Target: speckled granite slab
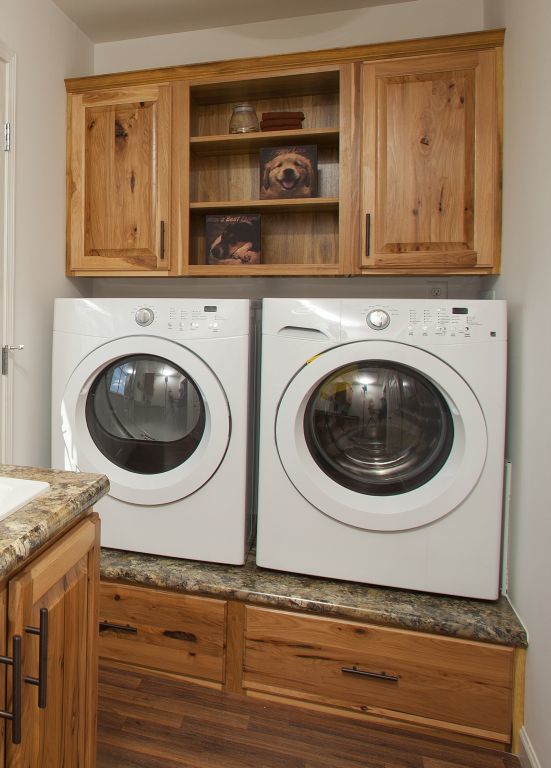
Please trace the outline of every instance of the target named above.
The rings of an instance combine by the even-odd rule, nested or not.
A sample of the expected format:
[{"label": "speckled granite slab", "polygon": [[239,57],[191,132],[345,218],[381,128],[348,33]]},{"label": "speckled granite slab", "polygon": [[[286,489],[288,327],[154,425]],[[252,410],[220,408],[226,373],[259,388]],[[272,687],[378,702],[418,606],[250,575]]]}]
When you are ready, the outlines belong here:
[{"label": "speckled granite slab", "polygon": [[5,579],[24,562],[27,558],[80,516],[109,490],[108,479],[103,475],[67,472],[56,470],[0,464],[0,476],[49,482],[51,487],[43,494],[0,521],[0,580]]},{"label": "speckled granite slab", "polygon": [[252,555],[244,566],[219,565],[103,548],[101,558],[101,575],[103,579],[120,581],[131,584],[240,600],[253,604],[282,609],[294,609],[332,617],[347,618],[383,625],[524,648],[527,644],[527,633],[505,597],[494,602],[441,596],[284,573],[258,568]]}]

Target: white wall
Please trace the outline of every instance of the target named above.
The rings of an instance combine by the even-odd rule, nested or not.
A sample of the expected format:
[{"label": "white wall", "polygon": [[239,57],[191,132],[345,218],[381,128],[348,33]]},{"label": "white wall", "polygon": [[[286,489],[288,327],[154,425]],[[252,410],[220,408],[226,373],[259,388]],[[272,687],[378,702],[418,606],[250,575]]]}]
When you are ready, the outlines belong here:
[{"label": "white wall", "polygon": [[15,325],[13,342],[25,344],[25,350],[12,356],[15,367],[14,440],[13,462],[21,464],[49,465],[50,424],[51,336],[53,297],[75,295],[79,285],[64,278],[65,244],[65,145],[66,102],[64,77],[91,73],[94,50],[90,42],[50,0],[3,0],[0,4],[0,41],[16,54],[17,96],[14,144],[16,171],[15,286]]},{"label": "white wall", "polygon": [[417,0],[407,3],[274,21],[203,30],[95,45],[95,70],[97,74],[243,57],[247,57],[321,49],[479,30],[483,27],[483,0]]},{"label": "white wall", "polygon": [[551,3],[547,0],[486,0],[486,25],[506,27],[505,62],[503,261],[502,274],[496,281],[497,295],[509,301],[510,335],[508,454],[513,463],[511,525],[511,595],[513,603],[529,629],[530,644],[527,659],[526,730],[541,766],[551,766],[551,657],[549,650],[551,634],[551,486],[548,479],[551,462],[551,360],[550,349],[551,317],[549,311],[551,287],[551,49],[549,42],[551,27]]}]

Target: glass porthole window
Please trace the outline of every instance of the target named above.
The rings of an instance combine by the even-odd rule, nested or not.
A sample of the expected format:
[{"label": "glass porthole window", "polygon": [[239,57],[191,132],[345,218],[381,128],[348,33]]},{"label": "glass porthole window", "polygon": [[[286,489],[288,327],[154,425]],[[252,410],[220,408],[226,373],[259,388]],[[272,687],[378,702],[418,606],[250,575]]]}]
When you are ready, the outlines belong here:
[{"label": "glass porthole window", "polygon": [[319,467],[336,482],[351,490],[369,495],[388,496],[411,491],[425,484],[439,472],[449,456],[453,442],[453,420],[448,404],[433,383],[419,372],[405,365],[379,360],[365,360],[336,369],[316,387],[307,404],[304,417],[304,432],[308,449]]},{"label": "glass porthole window", "polygon": [[198,387],[186,372],[173,363],[161,357],[146,354],[128,356],[115,360],[96,377],[88,393],[86,404],[86,420],[89,432],[98,449],[115,465],[132,472],[143,474],[156,474],[166,472],[182,464],[194,453],[202,439],[205,427],[205,406]]}]

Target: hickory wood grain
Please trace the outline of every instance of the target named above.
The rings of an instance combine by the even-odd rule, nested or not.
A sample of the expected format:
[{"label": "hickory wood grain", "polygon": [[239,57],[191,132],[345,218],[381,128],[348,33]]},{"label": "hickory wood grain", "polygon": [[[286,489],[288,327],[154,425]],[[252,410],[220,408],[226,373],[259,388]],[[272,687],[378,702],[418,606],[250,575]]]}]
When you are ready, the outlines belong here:
[{"label": "hickory wood grain", "polygon": [[491,268],[498,256],[495,252],[496,232],[499,228],[499,197],[498,119],[496,105],[496,51],[470,52],[365,64],[362,77],[364,141],[363,150],[363,213],[371,215],[370,243],[364,234],[363,267],[376,269],[385,268],[421,270],[446,266],[450,269]]},{"label": "hickory wood grain", "polygon": [[[23,676],[38,677],[39,638],[25,633],[25,626],[39,626],[39,608],[47,607],[49,613],[47,706],[44,710],[37,707],[37,687],[24,684],[22,692],[22,741],[16,745],[9,738],[6,745],[7,763],[11,768],[27,766],[76,766],[95,768],[95,722],[97,675],[97,616],[95,596],[99,571],[99,519],[96,514],[78,525],[10,580],[8,590],[8,638],[19,635],[24,638]],[[11,695],[7,705],[11,708]]]},{"label": "hickory wood grain", "polygon": [[100,591],[100,620],[130,626],[136,629],[136,633],[126,633],[111,629],[100,631],[99,650],[101,658],[122,661],[126,663],[221,682],[224,677],[224,660],[226,603],[221,600],[183,595],[165,591],[103,582]]},{"label": "hickory wood grain", "polygon": [[[368,713],[373,709],[382,714],[400,713],[403,720],[444,728],[451,722],[468,734],[509,745],[511,737],[514,650],[508,648],[408,631],[364,625],[248,606],[246,612],[245,650],[243,684],[246,689],[361,710]],[[386,680],[342,672],[354,668],[367,672],[388,675]]]},{"label": "hickory wood grain", "polygon": [[[380,274],[487,274],[499,271],[501,143],[501,31],[376,46],[364,46],[280,57],[268,57],[68,81],[70,140],[68,275],[186,275],[346,275],[374,269]],[[314,142],[319,131],[320,197],[299,206],[279,200],[261,208],[258,199],[258,152],[263,137],[231,137],[227,132],[233,103],[253,99],[258,111],[304,110],[304,134],[281,135],[281,144]],[[206,212],[262,212],[262,264],[231,269],[206,264],[204,222]],[[142,138],[118,153],[109,152],[111,126],[102,111],[106,109],[129,136],[137,114],[131,111],[137,105],[150,105],[150,120],[143,120]],[[83,110],[95,116],[90,136],[79,116]],[[165,223],[165,259],[159,251],[161,221]],[[266,135],[265,146],[276,146],[279,138]],[[333,207],[321,216],[315,207],[325,208]]]}]

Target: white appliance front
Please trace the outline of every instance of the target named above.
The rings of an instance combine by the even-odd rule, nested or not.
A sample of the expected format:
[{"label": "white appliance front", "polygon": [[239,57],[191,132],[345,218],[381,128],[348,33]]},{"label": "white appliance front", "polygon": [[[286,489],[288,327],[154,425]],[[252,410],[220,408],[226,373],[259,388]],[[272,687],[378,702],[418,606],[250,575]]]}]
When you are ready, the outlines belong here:
[{"label": "white appliance front", "polygon": [[257,562],[261,566],[390,586],[487,598],[498,597],[504,431],[506,338],[505,305],[501,302],[303,300],[265,300],[263,309],[262,376]]},{"label": "white appliance front", "polygon": [[110,494],[96,505],[102,519],[102,544],[109,547],[218,562],[243,563],[248,549],[251,527],[250,458],[248,454],[249,302],[241,300],[57,300],[55,308],[52,446],[54,467],[106,474],[110,481]]}]

